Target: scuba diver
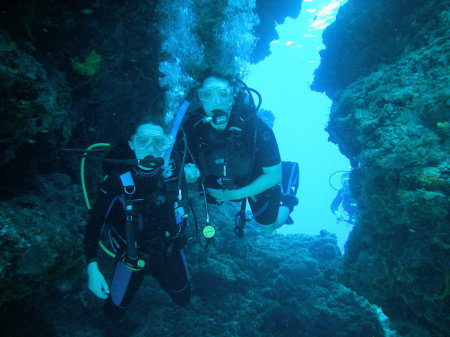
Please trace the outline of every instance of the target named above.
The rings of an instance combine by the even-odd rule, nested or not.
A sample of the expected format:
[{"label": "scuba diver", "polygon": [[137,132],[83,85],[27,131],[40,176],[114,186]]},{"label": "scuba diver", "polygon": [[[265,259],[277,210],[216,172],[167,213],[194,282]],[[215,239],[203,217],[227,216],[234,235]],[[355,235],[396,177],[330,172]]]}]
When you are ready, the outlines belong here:
[{"label": "scuba diver", "polygon": [[[186,184],[185,173],[192,180],[191,175],[197,172],[189,170],[182,170],[183,164],[177,157],[178,152],[174,150],[171,156],[171,175],[163,174],[163,157],[170,145],[168,138],[161,126],[149,117],[140,120],[132,130],[128,145],[128,158],[134,153],[138,165],[126,167],[114,165],[107,179],[99,186],[97,198],[85,231],[85,253],[89,282],[89,289],[99,298],[106,299],[105,308],[106,316],[113,321],[120,321],[146,275],[152,275],[178,306],[187,306],[190,301],[190,281],[183,248],[186,241],[183,232],[185,221],[183,200],[179,197]],[[115,255],[115,269],[109,286],[99,268],[97,261],[99,243],[100,236],[106,236],[111,255]]]},{"label": "scuba diver", "polygon": [[[236,216],[235,233],[241,237],[247,220],[245,214],[246,201],[248,200],[254,218],[261,226],[264,233],[269,233],[285,224],[292,224],[293,222],[289,215],[298,203],[296,196],[298,185],[298,164],[293,162],[282,162],[274,132],[256,114],[261,103],[261,97],[257,91],[247,87],[243,81],[235,81],[211,74],[204,79],[202,85],[197,91],[197,97],[201,105],[184,124],[188,138],[189,149],[193,162],[185,165],[200,169],[202,182],[206,185],[207,198],[208,202],[220,204],[225,201],[241,201],[241,209]],[[255,106],[251,92],[259,96],[259,105]]]},{"label": "scuba diver", "polygon": [[[330,206],[331,210],[336,217],[337,223],[344,221],[350,224],[354,224],[356,220],[356,214],[357,204],[355,200],[351,196],[349,187],[349,183],[350,173],[345,170],[341,177],[341,188],[337,189],[332,186],[332,188],[338,190],[337,194]],[[340,205],[345,214],[339,211]],[[332,177],[330,176],[330,182]],[[338,171],[337,173],[342,171]]]}]

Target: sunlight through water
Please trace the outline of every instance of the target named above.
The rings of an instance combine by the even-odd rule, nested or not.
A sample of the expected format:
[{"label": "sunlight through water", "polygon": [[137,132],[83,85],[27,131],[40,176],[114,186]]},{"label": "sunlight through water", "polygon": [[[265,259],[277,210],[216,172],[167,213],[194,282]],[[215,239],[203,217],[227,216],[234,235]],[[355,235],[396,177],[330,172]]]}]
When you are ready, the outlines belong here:
[{"label": "sunlight through water", "polygon": [[348,169],[350,163],[339,151],[336,145],[328,142],[328,135],[324,129],[327,123],[331,102],[324,94],[311,91],[310,86],[313,80],[313,73],[320,63],[319,51],[323,48],[322,35],[323,29],[333,22],[340,6],[345,1],[327,0],[311,0],[302,2],[302,10],[297,19],[287,18],[284,24],[276,26],[280,39],[271,42],[271,55],[257,64],[250,66],[246,80],[248,85],[261,93],[263,99],[262,108],[272,111],[276,117],[274,129],[280,149],[282,160],[299,162],[300,169],[299,204],[291,215],[296,224],[280,228],[277,233],[302,233],[317,235],[323,229],[337,234],[340,247],[344,244],[351,228],[344,223],[336,224],[336,219],[330,209],[330,205],[336,194],[329,184],[328,179],[333,172]]}]

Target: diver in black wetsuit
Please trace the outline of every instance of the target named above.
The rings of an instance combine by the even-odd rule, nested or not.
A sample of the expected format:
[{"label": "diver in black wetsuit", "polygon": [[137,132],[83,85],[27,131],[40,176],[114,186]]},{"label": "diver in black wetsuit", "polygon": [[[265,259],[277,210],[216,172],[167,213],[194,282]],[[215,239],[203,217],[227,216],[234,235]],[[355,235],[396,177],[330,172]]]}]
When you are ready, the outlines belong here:
[{"label": "diver in black wetsuit", "polygon": [[[180,163],[174,162],[171,176],[163,177],[161,166],[148,167],[139,165],[112,174],[100,185],[95,206],[91,214],[85,233],[85,253],[89,278],[89,289],[98,297],[106,300],[105,312],[109,319],[120,320],[146,275],[150,274],[156,278],[161,286],[178,306],[186,306],[190,301],[190,281],[183,249],[184,241],[182,230],[184,209],[177,198],[180,185],[186,182],[184,175],[180,174]],[[160,126],[149,122],[139,123],[128,143],[136,158],[141,159],[151,156],[159,159],[168,147],[167,137]],[[110,247],[115,256],[116,266],[109,286],[97,265],[97,257],[100,235],[106,229]],[[189,181],[192,172],[187,169],[186,177]]]},{"label": "diver in black wetsuit", "polygon": [[188,136],[189,147],[196,162],[186,165],[198,168],[204,178],[209,196],[209,201],[219,203],[230,200],[235,201],[243,201],[242,213],[245,209],[245,199],[249,202],[255,220],[262,225],[264,232],[269,233],[291,220],[289,216],[298,201],[295,195],[298,187],[298,163],[282,162],[273,130],[256,116],[257,108],[242,104],[236,100],[237,95],[249,95],[240,91],[226,79],[214,76],[208,76],[203,82],[202,87],[198,89],[198,98],[202,106],[198,113],[185,123]]},{"label": "diver in black wetsuit", "polygon": [[[356,214],[357,204],[355,200],[351,196],[349,185],[349,173],[345,172],[341,177],[341,181],[342,187],[339,189],[337,194],[330,206],[331,210],[336,217],[337,223],[344,221],[350,224],[354,224],[356,220]],[[342,209],[346,214],[344,214],[338,209],[341,205]]]}]

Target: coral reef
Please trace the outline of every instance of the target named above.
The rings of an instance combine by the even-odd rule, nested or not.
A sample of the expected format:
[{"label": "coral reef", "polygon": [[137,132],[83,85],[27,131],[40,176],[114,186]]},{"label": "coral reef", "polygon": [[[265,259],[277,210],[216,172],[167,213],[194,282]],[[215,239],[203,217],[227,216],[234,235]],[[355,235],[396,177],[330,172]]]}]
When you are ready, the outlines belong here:
[{"label": "coral reef", "polygon": [[[397,331],[408,336],[447,336],[450,323],[449,258],[450,229],[449,225],[450,193],[449,151],[450,145],[447,124],[450,119],[450,74],[449,67],[450,44],[449,40],[450,12],[442,1],[417,1],[406,9],[403,1],[350,1],[341,10],[334,25],[327,30],[323,38],[328,47],[322,54],[322,63],[316,74],[314,89],[325,92],[334,99],[327,128],[330,138],[351,161],[353,168],[350,181],[352,194],[358,203],[358,221],[347,244],[341,278],[345,284],[374,303],[381,306],[388,317],[392,320]],[[404,13],[395,20],[388,20],[400,12]],[[354,12],[366,6],[359,16]]]},{"label": "coral reef", "polygon": [[323,33],[323,41],[326,46],[321,52],[321,65],[316,71],[316,76],[312,86],[313,90],[324,92],[332,98],[338,90],[343,89],[361,76],[365,76],[376,70],[381,65],[394,63],[402,53],[427,46],[431,38],[445,37],[448,33],[446,23],[445,11],[448,7],[448,1],[416,0],[412,2],[408,2],[401,0],[350,0],[340,9],[336,21]]},{"label": "coral reef", "polygon": [[[240,239],[232,232],[233,215],[238,209],[238,205],[230,204],[212,208],[213,223],[217,230],[215,246],[206,246],[200,237],[186,247],[193,291],[191,304],[186,308],[177,308],[151,276],[145,281],[124,319],[127,335],[136,337],[153,335],[178,336],[306,336],[385,336],[376,308],[337,281],[336,268],[341,262],[341,254],[334,235],[325,231],[315,236],[301,235],[265,237],[253,222],[247,225],[245,238]],[[28,197],[17,198],[1,206],[2,234],[2,286],[1,320],[3,334],[11,337],[28,335],[43,336],[102,336],[107,326],[102,310],[102,301],[96,298],[87,290],[84,264],[80,260],[82,231],[86,217],[78,185],[73,185],[67,175],[55,175],[38,177]],[[204,223],[204,207],[202,199],[196,197],[192,201],[201,227]],[[101,267],[107,277],[113,274],[113,261],[107,255],[102,255]],[[31,318],[24,322],[23,315]]]},{"label": "coral reef", "polygon": [[49,292],[54,296],[68,296],[71,292],[75,291],[74,286],[82,282],[83,274],[82,240],[81,236],[87,214],[82,204],[82,196],[80,186],[73,184],[67,175],[54,173],[46,176],[34,176],[34,180],[28,190],[28,194],[14,197],[10,200],[0,202],[0,242],[2,249],[0,256],[0,289],[1,293],[0,302],[0,315],[4,331],[8,331],[8,324],[14,325],[17,319],[22,321],[22,317],[14,317],[15,310],[22,307],[25,302],[31,308],[46,300]]},{"label": "coral reef", "polygon": [[0,14],[0,53],[0,75],[2,79],[0,89],[2,127],[0,151],[0,172],[6,183],[0,187],[4,196],[27,188],[27,180],[37,172],[68,172],[73,178],[78,176],[78,157],[59,151],[59,147],[79,148],[98,142],[110,142],[123,135],[130,121],[137,115],[151,111],[155,114],[162,113],[159,104],[161,93],[158,82],[158,69],[157,50],[161,50],[155,20],[156,1],[128,1],[125,7],[122,2],[87,1],[68,4],[47,0],[39,1],[20,1],[3,2]]},{"label": "coral reef", "polygon": [[[15,158],[22,145],[27,145],[42,155],[40,147],[54,147],[67,142],[71,135],[70,114],[68,107],[68,101],[62,97],[67,91],[67,87],[58,79],[58,75],[50,75],[35,58],[21,49],[17,45],[6,32],[0,30],[0,54],[2,59],[0,69],[0,114],[2,121],[2,126],[0,132],[0,166],[6,164]],[[39,156],[34,155],[33,160],[39,160]]]}]

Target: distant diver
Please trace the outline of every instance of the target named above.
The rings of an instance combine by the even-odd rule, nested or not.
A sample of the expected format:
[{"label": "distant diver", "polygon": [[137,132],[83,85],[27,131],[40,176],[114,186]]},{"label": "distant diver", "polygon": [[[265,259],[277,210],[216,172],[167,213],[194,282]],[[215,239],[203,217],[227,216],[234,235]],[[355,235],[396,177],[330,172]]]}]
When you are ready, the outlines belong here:
[{"label": "distant diver", "polygon": [[[338,190],[337,194],[331,204],[330,207],[331,210],[336,217],[337,223],[343,221],[353,225],[356,221],[356,217],[357,203],[351,196],[349,185],[350,172],[346,171],[337,171],[330,176],[330,184],[333,189]],[[343,172],[341,176],[341,188],[339,189],[334,188],[331,184],[331,178],[334,174]]]}]

